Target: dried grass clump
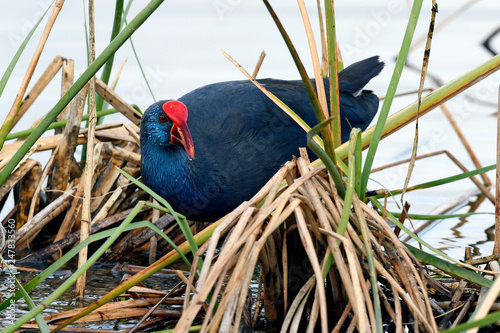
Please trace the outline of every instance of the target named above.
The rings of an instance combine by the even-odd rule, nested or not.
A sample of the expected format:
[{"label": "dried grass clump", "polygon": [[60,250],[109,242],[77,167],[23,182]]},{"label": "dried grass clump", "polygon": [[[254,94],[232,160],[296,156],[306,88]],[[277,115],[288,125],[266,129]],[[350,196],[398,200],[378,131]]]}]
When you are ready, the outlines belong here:
[{"label": "dried grass clump", "polygon": [[[80,240],[80,227],[82,219],[82,200],[85,184],[85,174],[91,170],[93,176],[88,186],[92,189],[90,206],[92,234],[124,220],[139,199],[148,197],[144,191],[139,191],[119,172],[118,167],[137,177],[140,171],[139,126],[141,114],[127,103],[102,81],[96,79],[96,91],[104,100],[131,121],[127,123],[116,123],[97,126],[94,134],[96,141],[93,160],[88,163],[84,158],[77,160],[77,147],[85,145],[89,137],[88,128],[81,128],[86,99],[88,94],[88,84],[82,89],[59,118],[62,128],[57,128],[54,135],[40,138],[23,160],[0,188],[0,210],[9,192],[14,190],[14,200],[16,205],[5,219],[14,218],[16,222],[16,248],[18,255],[23,256],[24,249],[41,250],[27,260],[33,262],[42,262],[52,256],[58,259],[63,250]],[[62,95],[73,82],[73,61],[57,56],[21,103],[17,120],[28,111],[30,107],[57,73],[62,72]],[[16,133],[17,141],[6,144],[0,152],[0,170],[11,160],[23,143],[30,131]],[[116,261],[147,241],[130,248],[123,239],[114,249],[112,260]],[[44,167],[32,156],[34,152],[52,150],[49,161]],[[41,120],[36,120],[31,128],[35,127]]]},{"label": "dried grass clump", "polygon": [[[355,198],[346,231],[343,235],[337,233],[344,204],[323,166],[311,168],[306,156],[285,165],[254,198],[227,216],[207,243],[195,254],[195,263],[201,255],[206,258],[193,295],[186,298],[184,312],[175,329],[181,333],[188,330],[204,304],[208,304],[201,332],[236,331],[244,320],[254,328],[261,309],[265,309],[266,320],[278,320],[282,331],[303,331],[306,326],[309,332],[316,326],[319,317],[322,332],[336,331],[342,327],[367,332],[377,327],[376,308],[383,304],[386,319],[400,329],[405,325],[418,326],[424,333],[437,330],[426,288],[426,276],[421,265],[398,239],[389,225],[372,207]],[[378,279],[376,293],[372,288],[366,253],[373,253],[373,261]],[[256,271],[260,271],[260,285],[257,295],[249,295],[252,279]],[[301,247],[307,255],[301,258],[289,254]],[[301,240],[293,244],[293,234],[298,232]],[[289,274],[295,264],[300,266],[294,275]],[[289,288],[300,281],[300,291]],[[224,238],[223,245],[218,249],[218,243]],[[382,301],[377,298],[372,297],[378,294]],[[192,271],[191,280],[196,275]],[[264,199],[262,206],[257,205]],[[253,308],[253,315],[248,314]]]}]

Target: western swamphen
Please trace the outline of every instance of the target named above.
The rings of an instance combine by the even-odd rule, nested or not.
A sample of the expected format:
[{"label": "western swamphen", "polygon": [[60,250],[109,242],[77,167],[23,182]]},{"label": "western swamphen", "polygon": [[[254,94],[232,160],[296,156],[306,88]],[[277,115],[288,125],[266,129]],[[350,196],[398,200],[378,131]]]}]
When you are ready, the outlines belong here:
[{"label": "western swamphen", "polygon": [[[298,147],[306,147],[306,133],[287,115],[249,81],[232,81],[212,84],[197,89],[183,96],[177,101],[160,101],[150,106],[142,117],[140,142],[142,151],[141,172],[144,183],[169,202],[176,211],[195,221],[212,222],[228,213],[244,201],[250,199],[272,176],[282,165],[298,153]],[[362,88],[383,69],[383,63],[375,56],[353,64],[339,73],[340,106],[342,141],[347,141],[352,127],[366,129],[377,112],[379,102],[377,96]],[[293,110],[312,127],[318,122],[302,81],[287,81],[271,79],[257,80]],[[326,89],[328,92],[328,80],[324,79]]]}]

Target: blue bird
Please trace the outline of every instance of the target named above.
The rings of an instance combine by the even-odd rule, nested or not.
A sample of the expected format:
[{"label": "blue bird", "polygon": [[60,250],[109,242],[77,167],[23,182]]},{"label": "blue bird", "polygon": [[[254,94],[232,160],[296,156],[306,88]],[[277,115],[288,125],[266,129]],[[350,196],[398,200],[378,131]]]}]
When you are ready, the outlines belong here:
[{"label": "blue bird", "polygon": [[[153,104],[145,112],[141,121],[141,172],[144,183],[170,203],[175,210],[193,221],[213,222],[230,212],[244,201],[250,199],[272,176],[283,164],[299,153],[298,148],[307,146],[305,132],[249,80],[216,83],[199,88],[181,97],[178,101],[164,100]],[[366,129],[377,112],[379,102],[377,96],[367,90],[362,90],[369,81],[380,73],[384,65],[376,56],[353,64],[339,73],[339,88],[342,142],[348,141],[351,128]],[[272,79],[257,80],[287,105],[312,127],[318,123],[302,80],[288,81]],[[325,87],[328,92],[329,81],[325,79]]]}]

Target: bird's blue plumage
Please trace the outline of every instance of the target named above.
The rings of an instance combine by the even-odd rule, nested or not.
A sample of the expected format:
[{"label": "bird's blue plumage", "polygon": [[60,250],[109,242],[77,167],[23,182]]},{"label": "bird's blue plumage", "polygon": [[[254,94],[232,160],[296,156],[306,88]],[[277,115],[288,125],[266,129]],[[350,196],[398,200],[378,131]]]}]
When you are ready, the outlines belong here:
[{"label": "bird's blue plumage", "polygon": [[[195,159],[191,158],[180,146],[170,144],[171,121],[159,122],[159,117],[163,113],[162,106],[166,101],[157,102],[147,109],[141,121],[141,172],[144,183],[169,202],[175,210],[196,221],[214,221],[228,213],[245,200],[250,199],[285,162],[298,155],[298,147],[306,147],[306,133],[287,115],[249,81],[231,81],[212,84],[197,89],[181,97],[179,101],[185,104],[189,113],[188,124],[195,147]],[[351,65],[339,74],[339,86],[342,141],[347,141],[352,127],[366,129],[378,110],[378,98],[369,91],[362,91],[365,85],[382,70],[383,65],[376,56]],[[291,81],[263,79],[260,83],[285,103],[312,127],[318,122],[302,81]]]}]

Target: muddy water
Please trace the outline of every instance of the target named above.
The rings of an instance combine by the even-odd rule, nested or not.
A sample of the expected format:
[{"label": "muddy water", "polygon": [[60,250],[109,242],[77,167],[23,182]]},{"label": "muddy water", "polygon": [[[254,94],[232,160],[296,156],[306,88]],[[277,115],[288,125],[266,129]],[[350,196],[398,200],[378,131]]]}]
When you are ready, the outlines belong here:
[{"label": "muddy water", "polygon": [[[90,269],[87,274],[87,280],[84,305],[87,306],[99,299],[120,283],[124,272],[120,271],[113,272],[113,265],[104,265],[100,264]],[[66,280],[77,268],[70,266],[50,276],[36,288],[36,292],[29,293],[36,305],[44,300]],[[47,308],[43,313],[44,316],[63,312],[74,309],[76,305],[74,297],[75,291],[74,287],[71,288]],[[179,282],[179,278],[174,274],[158,274],[146,280],[143,284],[150,288],[161,291],[169,291]],[[119,330],[133,327],[139,319],[129,319],[125,320],[112,320],[93,323],[77,324],[88,329],[102,329]],[[23,300],[16,302],[15,313],[15,317],[19,318],[30,310]],[[36,277],[39,271],[32,272],[22,272],[16,276],[23,285]],[[5,310],[0,313],[0,328],[4,328],[6,323],[5,314]],[[0,278],[0,285],[5,285],[6,278],[4,274]],[[6,294],[6,289],[2,288],[1,292],[4,297]],[[170,308],[175,309],[176,305]]]}]

